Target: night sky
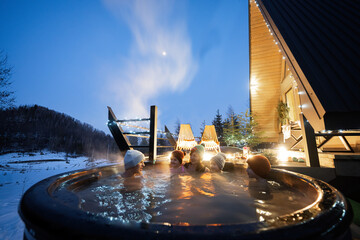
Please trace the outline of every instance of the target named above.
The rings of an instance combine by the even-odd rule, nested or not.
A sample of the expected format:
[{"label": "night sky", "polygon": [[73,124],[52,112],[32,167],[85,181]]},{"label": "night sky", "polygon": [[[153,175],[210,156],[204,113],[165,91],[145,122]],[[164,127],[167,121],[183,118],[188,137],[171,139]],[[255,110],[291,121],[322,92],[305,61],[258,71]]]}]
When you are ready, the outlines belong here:
[{"label": "night sky", "polygon": [[244,0],[219,1],[211,0],[184,0],[170,1],[134,0],[128,1],[106,0],[102,1],[88,0],[36,0],[32,1],[8,0],[0,0],[0,47],[8,56],[8,63],[13,66],[12,85],[16,98],[16,105],[29,105],[38,104],[69,115],[108,133],[107,122],[107,106],[111,106],[119,119],[139,117],[148,117],[150,105],[157,105],[159,113],[159,129],[166,125],[174,132],[177,119],[182,123],[190,123],[196,137],[200,134],[201,123],[205,120],[210,125],[218,108],[224,118],[230,104],[238,114],[249,107],[249,91],[248,2]]}]

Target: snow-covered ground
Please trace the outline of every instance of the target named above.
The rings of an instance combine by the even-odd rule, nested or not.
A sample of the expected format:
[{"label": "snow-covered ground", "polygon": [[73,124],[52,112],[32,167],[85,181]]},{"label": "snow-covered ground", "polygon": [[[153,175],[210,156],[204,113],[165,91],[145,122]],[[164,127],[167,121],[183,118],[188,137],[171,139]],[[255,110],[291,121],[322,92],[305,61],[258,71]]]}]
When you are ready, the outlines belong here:
[{"label": "snow-covered ground", "polygon": [[65,153],[58,153],[44,152],[43,155],[39,153],[28,154],[14,153],[0,155],[0,239],[7,240],[15,240],[23,238],[24,225],[18,214],[18,205],[23,193],[34,184],[41,180],[51,176],[65,172],[81,169],[107,165],[114,163],[103,159],[91,161],[86,157],[66,157]]}]

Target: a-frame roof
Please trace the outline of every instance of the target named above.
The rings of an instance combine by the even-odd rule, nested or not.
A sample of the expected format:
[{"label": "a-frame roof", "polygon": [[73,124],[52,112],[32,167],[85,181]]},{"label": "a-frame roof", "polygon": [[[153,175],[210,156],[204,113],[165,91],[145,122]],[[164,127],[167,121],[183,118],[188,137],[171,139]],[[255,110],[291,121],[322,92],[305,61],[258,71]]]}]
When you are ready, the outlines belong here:
[{"label": "a-frame roof", "polygon": [[360,10],[360,0],[354,0],[260,0],[256,2],[275,37],[279,42],[279,46],[290,63],[295,78],[298,84],[305,92],[312,108],[314,108],[318,116],[323,122],[324,129],[360,129]]}]

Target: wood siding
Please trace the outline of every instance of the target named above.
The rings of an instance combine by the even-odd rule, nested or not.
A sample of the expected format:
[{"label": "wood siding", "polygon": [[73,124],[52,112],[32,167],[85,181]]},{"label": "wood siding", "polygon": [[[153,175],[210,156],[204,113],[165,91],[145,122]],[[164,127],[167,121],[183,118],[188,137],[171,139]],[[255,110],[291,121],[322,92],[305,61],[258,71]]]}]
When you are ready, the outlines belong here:
[{"label": "wood siding", "polygon": [[278,142],[279,136],[279,126],[276,108],[280,99],[280,85],[282,74],[282,55],[279,51],[279,47],[275,44],[273,36],[270,33],[262,16],[259,9],[253,1],[251,1],[249,6],[250,36],[249,43],[250,41],[250,105],[251,111],[257,118],[259,125],[259,131],[263,132],[264,142]]}]

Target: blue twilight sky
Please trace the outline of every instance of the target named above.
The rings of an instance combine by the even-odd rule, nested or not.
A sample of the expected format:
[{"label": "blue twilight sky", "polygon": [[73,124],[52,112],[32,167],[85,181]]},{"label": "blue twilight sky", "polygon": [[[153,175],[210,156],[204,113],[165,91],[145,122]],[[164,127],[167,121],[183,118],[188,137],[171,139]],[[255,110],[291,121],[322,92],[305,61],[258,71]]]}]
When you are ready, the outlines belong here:
[{"label": "blue twilight sky", "polygon": [[8,63],[13,66],[12,88],[16,93],[16,105],[26,105],[38,104],[69,115],[108,133],[107,124],[107,106],[111,106],[119,119],[139,117],[148,117],[150,105],[157,105],[159,113],[159,129],[166,125],[173,131],[178,118],[181,123],[190,123],[195,136],[199,136],[201,124],[204,120],[210,125],[218,108],[224,118],[230,104],[237,113],[244,111],[248,108],[249,91],[248,0],[179,0],[173,1],[151,0],[33,0],[0,0],[0,48],[8,54]]}]

